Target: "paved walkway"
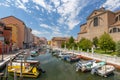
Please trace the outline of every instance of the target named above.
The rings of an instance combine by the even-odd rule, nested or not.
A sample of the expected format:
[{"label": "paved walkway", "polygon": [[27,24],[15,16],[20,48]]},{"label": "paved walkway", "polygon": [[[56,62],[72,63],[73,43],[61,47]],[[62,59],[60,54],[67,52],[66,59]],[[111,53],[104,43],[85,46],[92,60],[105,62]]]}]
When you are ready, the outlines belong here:
[{"label": "paved walkway", "polygon": [[[108,62],[106,63],[111,64],[120,69],[120,57],[108,55],[106,54],[102,54],[92,53],[94,54],[90,53],[77,51],[73,51],[67,50],[67,52],[71,52],[77,55],[83,56],[81,57],[83,58],[94,59],[95,60]],[[62,50],[64,51],[63,48]]]},{"label": "paved walkway", "polygon": [[6,63],[7,62],[11,59],[9,58],[13,58],[21,53],[22,50],[18,51],[20,52],[14,53],[4,54],[3,57],[3,62],[2,59],[2,55],[0,55],[0,67],[3,67]]}]

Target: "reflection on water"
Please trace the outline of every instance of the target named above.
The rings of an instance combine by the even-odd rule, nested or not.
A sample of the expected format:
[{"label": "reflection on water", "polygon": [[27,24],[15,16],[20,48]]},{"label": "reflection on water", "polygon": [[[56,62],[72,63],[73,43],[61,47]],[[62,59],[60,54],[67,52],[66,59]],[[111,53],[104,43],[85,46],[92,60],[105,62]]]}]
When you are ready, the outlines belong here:
[{"label": "reflection on water", "polygon": [[[75,63],[71,64],[57,58],[52,56],[51,54],[46,52],[46,54],[42,54],[39,56],[35,58],[39,60],[40,60],[42,69],[43,69],[47,72],[42,74],[42,75],[35,79],[36,78],[25,78],[22,80],[120,80],[120,76],[118,71],[118,74],[113,75],[107,78],[102,77],[97,75],[94,75],[90,74],[90,72],[85,73],[81,72],[76,72],[75,69]],[[13,77],[11,76],[10,75],[8,80],[13,80]]]}]

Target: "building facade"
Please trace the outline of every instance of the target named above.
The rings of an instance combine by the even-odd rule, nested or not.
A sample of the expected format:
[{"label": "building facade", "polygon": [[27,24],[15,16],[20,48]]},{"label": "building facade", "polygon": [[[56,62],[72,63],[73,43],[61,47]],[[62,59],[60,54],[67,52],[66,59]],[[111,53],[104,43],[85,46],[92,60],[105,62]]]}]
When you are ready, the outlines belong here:
[{"label": "building facade", "polygon": [[18,44],[19,44],[18,41],[18,36],[19,38],[18,33],[18,27],[17,26],[13,24],[9,24],[8,26],[7,24],[7,27],[11,27],[12,29],[12,50],[14,50],[18,48],[19,47]]},{"label": "building facade", "polygon": [[78,36],[77,38],[79,42],[81,38],[86,38],[90,40],[91,40],[95,37],[99,37],[98,38],[103,34],[104,34],[104,32],[108,33],[112,37],[114,41],[119,41],[120,39],[120,34],[119,36],[120,32],[120,11],[114,12],[108,10],[104,10],[106,9],[102,7],[103,8],[97,9],[99,10],[94,10],[87,18],[87,19],[86,23],[81,25],[80,28],[80,33],[79,31]]},{"label": "building facade", "polygon": [[0,54],[2,54],[3,50],[4,41],[4,37],[3,33],[4,31],[5,25],[1,20],[0,22]]},{"label": "building facade", "polygon": [[25,30],[24,43],[24,48],[30,48],[32,45],[33,40],[32,33],[31,34],[32,30],[33,29],[26,27],[25,26]]},{"label": "building facade", "polygon": [[24,44],[25,30],[25,28],[26,24],[25,26],[24,22],[17,18],[13,16],[9,16],[1,19],[6,25],[11,25],[11,24],[16,26],[18,30],[18,37],[19,35],[18,40],[18,46],[19,48],[23,48]]},{"label": "building facade", "polygon": [[51,41],[51,46],[55,48],[61,48],[62,43],[64,42],[64,43],[68,41],[70,39],[67,37],[53,37]]},{"label": "building facade", "polygon": [[3,21],[0,21],[0,54],[3,53],[3,54],[6,53],[10,53],[8,52],[12,51],[12,43],[11,39],[12,35],[12,28],[7,26],[6,25]]},{"label": "building facade", "polygon": [[47,39],[44,37],[39,37],[41,47],[43,45],[47,45]]}]

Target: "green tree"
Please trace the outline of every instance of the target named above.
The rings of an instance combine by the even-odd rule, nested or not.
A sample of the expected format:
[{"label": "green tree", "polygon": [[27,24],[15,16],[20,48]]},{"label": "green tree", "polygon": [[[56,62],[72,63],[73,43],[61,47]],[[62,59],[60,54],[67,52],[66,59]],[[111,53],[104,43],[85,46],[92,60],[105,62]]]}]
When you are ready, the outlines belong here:
[{"label": "green tree", "polygon": [[79,41],[79,47],[86,51],[87,49],[91,49],[92,45],[92,42],[90,40],[83,38]]},{"label": "green tree", "polygon": [[64,48],[65,47],[65,43],[63,42],[62,41],[61,48]]},{"label": "green tree", "polygon": [[112,39],[109,34],[105,33],[102,35],[101,36],[99,40],[99,45],[101,49],[105,51],[105,54],[107,50],[111,50],[115,51],[115,43]]},{"label": "green tree", "polygon": [[98,39],[99,38],[95,37],[93,39],[93,44],[95,47],[96,49],[98,46]]},{"label": "green tree", "polygon": [[74,38],[71,36],[69,40],[70,45],[72,43],[74,43]]},{"label": "green tree", "polygon": [[72,49],[72,46],[73,48],[75,44],[74,40],[75,39],[71,36],[69,40],[66,44],[66,46],[68,49]]},{"label": "green tree", "polygon": [[120,42],[119,40],[116,44],[116,47],[117,55],[120,56]]}]

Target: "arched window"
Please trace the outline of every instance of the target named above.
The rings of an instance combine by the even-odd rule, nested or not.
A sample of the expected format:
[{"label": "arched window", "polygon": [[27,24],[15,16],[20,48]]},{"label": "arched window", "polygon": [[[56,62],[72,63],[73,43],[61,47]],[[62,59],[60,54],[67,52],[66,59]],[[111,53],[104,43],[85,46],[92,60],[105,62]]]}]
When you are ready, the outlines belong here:
[{"label": "arched window", "polygon": [[111,29],[109,33],[112,33],[112,29]]},{"label": "arched window", "polygon": [[117,32],[117,28],[113,28],[113,33]]},{"label": "arched window", "polygon": [[94,20],[94,26],[98,26],[98,17],[95,17]]}]

